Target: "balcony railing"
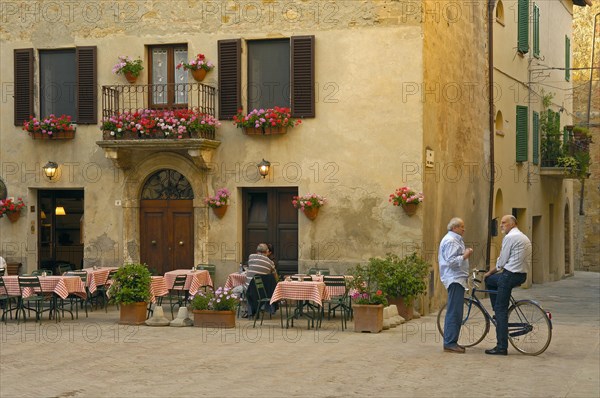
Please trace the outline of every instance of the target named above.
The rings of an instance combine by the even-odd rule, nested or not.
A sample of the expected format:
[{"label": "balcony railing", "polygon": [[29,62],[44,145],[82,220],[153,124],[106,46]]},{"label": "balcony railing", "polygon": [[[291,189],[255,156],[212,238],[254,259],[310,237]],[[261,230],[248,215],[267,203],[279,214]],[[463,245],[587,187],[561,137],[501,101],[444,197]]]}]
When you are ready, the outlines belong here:
[{"label": "balcony railing", "polygon": [[120,85],[102,86],[102,119],[126,112],[135,112],[144,109],[169,110],[180,109],[194,109],[205,114],[215,116],[215,88],[201,83],[177,83],[173,84]]}]

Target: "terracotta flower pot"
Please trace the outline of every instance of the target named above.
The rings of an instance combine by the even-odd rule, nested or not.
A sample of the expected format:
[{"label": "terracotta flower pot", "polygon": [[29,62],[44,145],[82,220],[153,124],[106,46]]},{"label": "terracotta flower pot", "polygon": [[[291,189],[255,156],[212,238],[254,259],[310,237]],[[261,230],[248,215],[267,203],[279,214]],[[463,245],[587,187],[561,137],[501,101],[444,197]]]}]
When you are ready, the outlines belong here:
[{"label": "terracotta flower pot", "polygon": [[39,139],[43,140],[47,139],[56,140],[60,140],[73,139],[74,137],[75,132],[74,130],[71,130],[67,131],[62,131],[54,132],[52,135],[39,132],[35,132],[31,133],[30,134],[33,139]]},{"label": "terracotta flower pot", "polygon": [[362,332],[379,333],[383,328],[383,305],[360,305],[356,304],[352,306],[354,319],[354,332]]},{"label": "terracotta flower pot", "polygon": [[217,328],[235,328],[235,311],[223,311],[201,310],[193,310],[194,318],[194,327]]},{"label": "terracotta flower pot", "polygon": [[214,207],[212,208],[213,212],[218,218],[222,218],[225,214],[227,210],[228,206],[229,205],[225,205],[218,207]]},{"label": "terracotta flower pot", "polygon": [[203,81],[206,76],[207,72],[205,69],[198,69],[196,70],[191,70],[192,75],[195,80],[199,82]]},{"label": "terracotta flower pot", "polygon": [[10,212],[6,214],[9,220],[13,223],[15,223],[20,217],[20,212]]},{"label": "terracotta flower pot", "polygon": [[314,207],[310,208],[306,208],[304,209],[304,213],[307,218],[312,221],[312,220],[316,219],[317,215],[318,215],[319,209],[318,207]]},{"label": "terracotta flower pot", "polygon": [[138,77],[134,75],[130,72],[125,72],[124,75],[127,80],[130,84],[134,84],[136,82],[137,78]]},{"label": "terracotta flower pot", "polygon": [[405,301],[403,297],[395,297],[391,298],[387,298],[390,305],[393,304],[397,306],[398,311],[399,315],[403,317],[407,321],[413,319],[414,315],[414,309],[413,307],[414,303],[414,298],[409,301]]},{"label": "terracotta flower pot", "polygon": [[139,325],[144,323],[146,319],[147,303],[143,302],[137,302],[139,303],[124,304],[120,304],[120,317],[119,324],[130,325]]},{"label": "terracotta flower pot", "polygon": [[411,216],[415,214],[417,210],[418,206],[418,204],[414,203],[409,203],[405,204],[402,204],[402,207],[407,215]]}]

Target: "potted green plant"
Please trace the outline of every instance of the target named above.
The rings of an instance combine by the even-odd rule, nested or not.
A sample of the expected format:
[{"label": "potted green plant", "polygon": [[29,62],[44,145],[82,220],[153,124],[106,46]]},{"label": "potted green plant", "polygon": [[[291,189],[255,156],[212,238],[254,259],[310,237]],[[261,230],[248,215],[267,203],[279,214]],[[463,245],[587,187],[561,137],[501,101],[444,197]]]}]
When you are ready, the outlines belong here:
[{"label": "potted green plant", "polygon": [[194,315],[194,326],[199,327],[210,327],[235,328],[235,311],[240,299],[229,289],[220,287],[214,291],[210,290],[205,292],[200,290],[196,294],[191,300],[191,308]]},{"label": "potted green plant", "polygon": [[115,74],[122,74],[125,76],[129,83],[134,84],[141,72],[144,68],[142,64],[142,60],[140,58],[136,59],[132,59],[128,56],[118,56],[119,62],[113,67],[112,72]]},{"label": "potted green plant", "polygon": [[136,325],[143,324],[146,318],[146,309],[151,297],[150,289],[151,283],[151,274],[146,265],[137,263],[127,263],[118,269],[113,278],[113,282],[109,288],[108,295],[112,301],[120,305],[120,324]]},{"label": "potted green plant", "polygon": [[314,220],[317,216],[320,208],[326,203],[327,199],[321,195],[308,193],[302,196],[294,196],[292,201],[292,205],[297,209],[301,210],[309,220]]},{"label": "potted green plant", "polygon": [[379,282],[379,287],[387,298],[390,303],[397,306],[399,314],[407,320],[413,319],[413,304],[416,297],[421,294],[426,293],[427,289],[426,279],[428,275],[431,265],[415,253],[402,258],[394,254],[388,253],[385,258],[373,258],[369,260],[381,269],[384,276]]},{"label": "potted green plant", "polygon": [[368,264],[364,265],[358,265],[348,271],[352,278],[349,282],[349,286],[352,292],[350,296],[353,303],[352,309],[354,320],[354,332],[364,332],[379,333],[383,328],[383,307],[387,305],[387,300],[379,286],[383,277],[383,269],[380,264],[370,260]]}]

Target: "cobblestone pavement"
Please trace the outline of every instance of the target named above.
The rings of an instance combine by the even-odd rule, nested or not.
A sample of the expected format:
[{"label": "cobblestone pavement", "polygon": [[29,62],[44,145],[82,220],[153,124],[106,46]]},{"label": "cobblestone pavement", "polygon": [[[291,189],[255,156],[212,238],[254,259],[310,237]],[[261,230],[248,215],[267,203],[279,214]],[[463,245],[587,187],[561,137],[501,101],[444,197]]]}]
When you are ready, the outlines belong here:
[{"label": "cobblestone pavement", "polygon": [[112,306],[107,314],[102,310],[91,312],[89,318],[57,323],[46,320],[40,325],[33,322],[18,325],[13,321],[0,325],[0,397],[174,397],[195,396],[218,397],[348,396],[399,397],[485,397],[494,396],[527,397],[600,397],[600,274],[578,272],[572,278],[514,291],[518,298],[536,298],[553,314],[553,342],[546,352],[536,357],[525,356],[510,347],[508,357],[489,357],[483,351],[495,345],[494,328],[482,343],[461,355],[443,352],[441,340],[435,325],[435,313],[378,334],[362,334],[340,330],[338,322],[325,322],[321,331],[307,330],[305,322],[297,323],[295,328],[281,329],[278,316],[254,329],[248,320],[239,320],[236,329],[220,330],[193,328],[128,327],[117,325],[118,312]]}]

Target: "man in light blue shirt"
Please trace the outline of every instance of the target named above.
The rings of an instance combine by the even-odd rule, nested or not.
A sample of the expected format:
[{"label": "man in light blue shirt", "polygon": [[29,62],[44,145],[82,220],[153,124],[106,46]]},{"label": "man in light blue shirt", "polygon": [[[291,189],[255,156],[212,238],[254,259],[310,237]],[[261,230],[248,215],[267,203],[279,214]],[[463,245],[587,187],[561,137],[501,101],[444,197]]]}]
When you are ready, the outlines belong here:
[{"label": "man in light blue shirt", "polygon": [[495,313],[497,342],[495,347],[484,352],[490,355],[507,355],[508,341],[508,308],[513,288],[525,282],[531,259],[532,251],[531,241],[517,227],[517,219],[511,215],[504,215],[501,220],[501,230],[506,235],[503,239],[500,254],[495,267],[490,269],[484,276],[486,289],[498,291],[495,295],[490,293],[490,300]]},{"label": "man in light blue shirt", "polygon": [[447,308],[444,325],[444,339],[443,346],[445,352],[464,353],[465,351],[464,347],[458,345],[458,340],[462,323],[464,294],[466,288],[469,269],[469,264],[468,259],[474,250],[470,248],[466,248],[463,239],[465,229],[463,220],[455,217],[451,219],[447,227],[448,232],[441,241],[438,256],[438,261],[440,269],[440,276],[441,280],[448,292]]}]

